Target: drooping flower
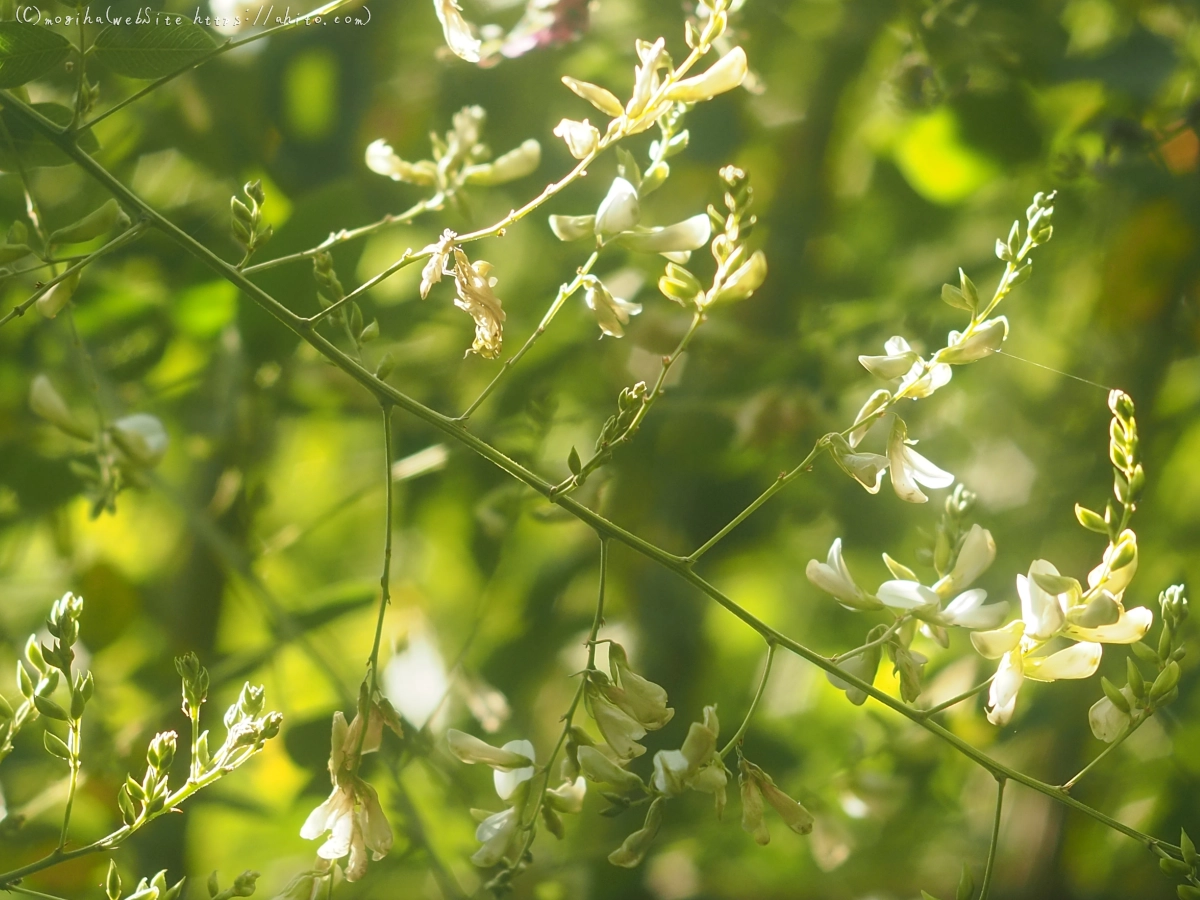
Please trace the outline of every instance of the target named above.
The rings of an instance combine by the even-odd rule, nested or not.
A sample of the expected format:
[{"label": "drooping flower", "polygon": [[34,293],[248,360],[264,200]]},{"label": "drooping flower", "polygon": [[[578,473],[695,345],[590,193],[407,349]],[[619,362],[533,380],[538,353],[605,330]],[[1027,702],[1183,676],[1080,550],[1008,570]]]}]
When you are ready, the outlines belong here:
[{"label": "drooping flower", "polygon": [[465,61],[476,63],[480,61],[481,42],[472,27],[463,16],[461,8],[455,0],[434,0],[435,11],[442,26],[446,43],[453,53]]},{"label": "drooping flower", "polygon": [[638,315],[642,310],[642,305],[616,296],[598,279],[591,279],[585,292],[584,300],[586,304],[595,314],[597,322],[603,335],[621,338],[624,334],[623,326],[629,323],[630,317]]},{"label": "drooping flower", "polygon": [[866,593],[858,586],[849,572],[843,558],[841,538],[836,538],[831,544],[825,564],[813,559],[809,561],[806,568],[806,575],[809,581],[822,590],[831,595],[847,608],[859,610],[881,609],[883,604],[876,598]]},{"label": "drooping flower", "polygon": [[757,843],[765,846],[770,840],[770,834],[764,820],[764,800],[778,813],[790,830],[801,835],[809,834],[813,830],[814,819],[811,813],[801,804],[780,789],[766,772],[756,765],[743,758],[739,765],[739,779],[743,808],[743,829],[752,835]]},{"label": "drooping flower", "polygon": [[506,317],[499,300],[492,291],[497,280],[490,275],[492,268],[491,263],[481,260],[471,263],[465,253],[458,248],[454,248],[455,263],[454,270],[457,294],[455,305],[471,315],[475,323],[475,339],[469,351],[488,359],[496,359],[501,351],[503,335],[502,326]]},{"label": "drooping flower", "polygon": [[958,364],[967,364],[981,359],[998,351],[1007,337],[1009,329],[1006,317],[1000,316],[978,325],[971,335],[966,337],[956,331],[951,331],[948,336],[946,347],[937,353],[935,359],[937,363]]},{"label": "drooping flower", "polygon": [[329,836],[316,853],[323,859],[335,860],[347,857],[346,878],[354,882],[365,874],[369,857],[379,861],[392,847],[393,835],[374,788],[357,774],[361,755],[379,749],[383,720],[373,707],[365,725],[358,714],[349,726],[340,710],[334,714],[329,765],[333,789],[328,798],[310,813],[301,830],[301,837],[313,841],[328,832]]},{"label": "drooping flower", "polygon": [[953,600],[935,617],[940,624],[962,627],[971,631],[993,629],[1003,620],[1008,610],[1008,602],[985,605],[987,591],[980,589],[973,589],[961,593]]},{"label": "drooping flower", "polygon": [[640,208],[637,190],[632,183],[622,177],[616,177],[596,212],[594,228],[598,237],[610,237],[635,227],[640,219]]},{"label": "drooping flower", "polygon": [[884,380],[892,380],[900,378],[907,374],[920,357],[902,336],[893,336],[885,342],[885,356],[859,355],[859,362],[871,373]]},{"label": "drooping flower", "polygon": [[830,451],[837,465],[845,472],[857,481],[871,494],[877,493],[881,486],[883,474],[890,464],[888,458],[879,454],[856,450],[841,434],[833,433],[828,436]]},{"label": "drooping flower", "polygon": [[917,442],[908,440],[906,423],[896,416],[888,443],[889,473],[895,492],[902,500],[915,503],[926,503],[928,499],[917,485],[941,489],[954,483],[954,476],[938,467],[916,451],[911,446]]}]

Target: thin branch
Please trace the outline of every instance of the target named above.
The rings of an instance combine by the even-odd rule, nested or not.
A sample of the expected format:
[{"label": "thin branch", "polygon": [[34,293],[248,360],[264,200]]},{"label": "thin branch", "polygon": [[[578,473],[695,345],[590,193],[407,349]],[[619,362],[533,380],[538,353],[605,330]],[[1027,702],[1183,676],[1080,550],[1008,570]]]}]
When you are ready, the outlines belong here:
[{"label": "thin branch", "polygon": [[879,637],[860,646],[831,657],[832,662],[840,664],[865,652],[887,643],[891,638],[903,625],[908,617],[903,615],[897,617]]},{"label": "thin branch", "polygon": [[947,709],[978,694],[990,685],[996,676],[993,674],[984,681],[967,690],[951,698],[928,709],[919,711],[924,716],[931,716]]},{"label": "thin branch", "polygon": [[[936,736],[964,756],[996,776],[1004,776],[1141,843],[1180,856],[1180,848],[1139,831],[1079,801],[1055,787],[1005,765],[929,719],[924,711],[916,710],[844,670],[820,654],[767,625],[692,570],[691,560],[665,551],[572,499],[555,493],[555,487],[454,421],[384,382],[321,335],[306,326],[305,321],[153,209],[42,116],[6,91],[0,91],[0,100],[15,116],[46,136],[88,174],[128,206],[141,212],[167,237],[246,293],[251,299],[381,401],[388,401],[447,435],[529,487],[605,537],[615,539],[691,584],[756,632],[847,683]],[[0,876],[0,884],[19,876],[19,872]]]},{"label": "thin branch", "polygon": [[998,847],[1001,822],[1002,804],[1007,778],[1000,775],[997,779],[997,794],[993,827],[979,900],[988,900],[994,874],[994,866]]},{"label": "thin branch", "polygon": [[368,662],[370,686],[373,691],[378,689],[378,672],[379,654],[386,611],[390,603],[390,575],[392,558],[393,532],[394,480],[392,476],[393,438],[392,432],[391,415],[392,408],[390,404],[384,404],[382,412],[384,437],[385,465],[385,524],[383,572],[380,580],[381,588],[381,597],[371,653]]},{"label": "thin branch", "polygon": [[762,675],[750,705],[744,718],[738,729],[720,753],[722,759],[728,756],[731,751],[741,742],[763,695],[768,681],[777,646],[775,642],[768,640],[768,650]]},{"label": "thin branch", "polygon": [[1060,789],[1064,792],[1069,792],[1075,785],[1079,781],[1141,727],[1152,715],[1148,712],[1136,721],[1126,726],[1119,736],[1114,740],[1074,776],[1062,785]]}]

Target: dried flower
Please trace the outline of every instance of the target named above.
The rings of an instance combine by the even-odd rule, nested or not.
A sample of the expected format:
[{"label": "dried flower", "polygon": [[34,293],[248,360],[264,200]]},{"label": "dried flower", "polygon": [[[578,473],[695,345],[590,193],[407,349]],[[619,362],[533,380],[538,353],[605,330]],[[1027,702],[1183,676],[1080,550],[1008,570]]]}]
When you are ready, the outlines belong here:
[{"label": "dried flower", "polygon": [[490,275],[492,267],[490,263],[480,260],[472,264],[462,250],[454,248],[455,263],[454,271],[457,293],[455,305],[469,313],[475,322],[476,334],[469,352],[474,352],[487,359],[495,359],[500,355],[502,344],[502,327],[505,317],[500,301],[492,291],[497,280]]}]

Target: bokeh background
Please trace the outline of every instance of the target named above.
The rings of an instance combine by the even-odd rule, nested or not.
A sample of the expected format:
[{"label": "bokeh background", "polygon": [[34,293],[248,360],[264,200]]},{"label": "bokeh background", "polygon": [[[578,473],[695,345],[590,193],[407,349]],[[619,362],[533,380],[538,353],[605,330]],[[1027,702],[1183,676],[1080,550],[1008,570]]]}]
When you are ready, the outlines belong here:
[{"label": "bokeh background", "polygon": [[[1101,507],[1110,489],[1104,386],[1125,388],[1137,402],[1149,488],[1137,517],[1142,567],[1126,602],[1151,605],[1167,584],[1200,579],[1200,11],[1194,3],[1121,0],[748,0],[734,21],[759,83],[701,106],[688,118],[692,145],[644,208],[647,222],[672,222],[719,200],[716,169],[733,161],[751,174],[771,277],[753,299],[715,313],[634,442],[580,496],[622,525],[676,553],[691,551],[805,454],[820,434],[845,427],[873,385],[856,360],[895,333],[932,349],[960,319],[938,296],[961,264],[983,289],[1001,272],[992,247],[1038,190],[1059,189],[1053,242],[1036,252],[1034,277],[1007,302],[1010,353],[956,371],[953,383],[907,413],[924,452],[979,494],[975,518],[995,534],[1000,555],[980,583],[997,599],[1015,599],[1014,576],[1042,556],[1079,578],[1096,562],[1102,541],[1075,525],[1073,503]],[[110,413],[150,412],[167,423],[171,449],[149,487],[121,494],[116,513],[94,519],[69,461],[76,448],[28,411],[29,382],[46,372],[75,407],[88,407],[88,383],[67,323],[28,316],[0,330],[0,688],[11,696],[14,652],[64,590],[86,598],[83,637],[98,682],[74,834],[91,839],[115,827],[115,790],[156,729],[184,729],[172,656],[193,649],[214,671],[213,717],[249,677],[287,717],[283,735],[255,762],[135,838],[116,858],[125,875],[196,876],[261,870],[260,894],[272,897],[316,849],[297,835],[306,813],[327,794],[328,719],[350,707],[370,644],[382,544],[384,462],[377,407],[366,394],[176,247],[152,236],[90,271],[76,296],[76,319]],[[563,73],[629,91],[634,38],[663,36],[680,57],[686,2],[596,0],[586,34],[484,70],[446,56],[430,2],[374,0],[369,25],[303,27],[223,57],[101,123],[99,159],[180,226],[232,261],[228,198],[252,177],[264,180],[271,257],[408,207],[421,193],[368,172],[363,149],[380,136],[413,160],[467,103],[488,110],[487,141],[500,152],[536,136],[545,149],[536,175],[499,189],[471,192],[465,204],[335,251],[342,282],[354,285],[442,232],[487,225],[570,167],[553,125],[591,111],[557,82]],[[439,897],[433,866],[474,892],[472,806],[496,808],[489,773],[453,763],[440,736],[448,726],[551,748],[579,666],[599,569],[596,537],[416,420],[396,414],[398,480],[394,601],[384,630],[389,692],[413,725],[404,746],[391,738],[371,769],[397,832],[397,849],[344,897]],[[813,669],[781,654],[745,751],[818,815],[815,833],[800,839],[775,823],[773,843],[760,849],[739,828],[736,800],[720,823],[703,795],[673,801],[655,849],[639,870],[615,870],[604,858],[638,823],[600,817],[594,796],[560,843],[543,833],[518,898],[906,898],[951,895],[964,860],[981,873],[995,796],[990,778],[934,739],[877,706],[853,707]],[[913,566],[946,492],[923,508],[865,493],[824,459],[707,556],[701,571],[756,615],[823,652],[854,647],[873,622],[838,607],[804,580],[804,565],[842,535],[851,566],[869,586],[884,579],[883,550]],[[563,478],[570,447],[589,448],[621,388],[649,375],[686,327],[687,315],[656,293],[657,262],[614,253],[597,271],[633,266],[647,281],[626,338],[604,340],[578,297],[471,422],[477,433],[548,477]],[[754,634],[671,575],[614,545],[606,634],[623,640],[639,669],[668,688],[677,717],[647,745],[675,748],[704,704],[716,702],[731,733],[750,699],[764,653]],[[994,898],[1167,898],[1175,891],[1144,848],[1015,785],[1008,791]],[[1199,831],[1200,695],[1186,663],[1181,698],[1076,790],[1080,799],[1172,841],[1181,825]],[[392,383],[437,409],[456,413],[477,394],[499,365],[464,353],[472,328],[443,285],[421,302],[412,268],[373,289],[364,305],[397,363]],[[1099,680],[1026,687],[1011,726],[993,729],[973,702],[948,717],[952,729],[999,758],[1052,783],[1064,780],[1100,749],[1085,719]],[[541,213],[471,252],[494,262],[511,354],[586,253],[553,238]],[[65,786],[32,727],[0,773],[9,818],[0,828],[0,869],[53,849]],[[32,186],[52,223],[70,222],[106,198],[80,171],[39,168]],[[929,644],[931,690],[952,694],[984,674],[959,635],[946,652]],[[106,861],[91,857],[30,879],[31,886],[67,897],[97,897]],[[318,309],[311,269],[304,264],[264,272],[259,282],[300,313]],[[608,156],[545,211],[590,213],[616,170]],[[0,177],[0,223],[24,213],[18,179]],[[520,8],[463,0],[472,19],[512,24]],[[31,88],[33,99],[69,99],[67,73]],[[141,86],[100,72],[102,104]],[[6,307],[29,296],[28,280],[0,286]],[[1122,649],[1101,670],[1123,677]],[[876,683],[897,689],[886,665]],[[631,143],[643,159],[650,134]]]}]

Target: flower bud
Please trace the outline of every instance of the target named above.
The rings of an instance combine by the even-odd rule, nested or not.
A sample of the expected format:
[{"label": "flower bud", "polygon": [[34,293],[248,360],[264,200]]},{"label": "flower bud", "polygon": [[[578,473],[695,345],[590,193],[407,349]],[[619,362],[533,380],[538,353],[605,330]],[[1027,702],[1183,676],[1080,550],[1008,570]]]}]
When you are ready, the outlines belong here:
[{"label": "flower bud", "polygon": [[597,235],[610,236],[635,228],[640,218],[640,208],[636,189],[626,178],[618,177],[612,183],[609,190],[597,211],[594,228]]},{"label": "flower bud", "polygon": [[458,730],[450,729],[447,733],[447,742],[451,753],[462,762],[469,764],[483,763],[499,770],[508,771],[532,766],[533,762],[527,755],[495,747],[479,739]]},{"label": "flower bud", "polygon": [[745,51],[740,47],[735,47],[702,74],[681,80],[667,91],[666,98],[673,101],[693,103],[703,101],[738,87],[746,78],[748,67]]},{"label": "flower bud", "polygon": [[981,359],[998,351],[1006,338],[1009,330],[1006,317],[1000,316],[982,323],[970,336],[965,338],[955,331],[950,332],[946,348],[938,352],[935,358],[938,362],[953,364],[967,364]]},{"label": "flower bud", "polygon": [[77,437],[86,438],[87,434],[83,427],[75,418],[47,376],[39,374],[34,379],[31,385],[29,402],[31,410],[38,416],[54,425],[63,431]]},{"label": "flower bud", "polygon": [[654,800],[650,806],[642,828],[629,835],[618,849],[609,854],[608,859],[614,865],[626,868],[633,868],[640,864],[652,843],[661,825],[662,817],[662,806],[665,801],[661,797]]},{"label": "flower bud", "polygon": [[435,11],[442,26],[446,44],[455,55],[467,62],[479,63],[482,43],[475,35],[472,27],[463,16],[460,5],[454,0],[435,0]]},{"label": "flower bud", "polygon": [[763,251],[758,250],[726,279],[711,302],[732,302],[748,298],[761,286],[767,274],[767,261]]},{"label": "flower bud", "polygon": [[631,791],[643,788],[643,782],[637,775],[617,765],[594,746],[580,746],[578,750],[579,765],[584,774],[592,781],[611,785],[622,791]]},{"label": "flower bud", "polygon": [[157,417],[147,414],[135,414],[120,419],[112,424],[112,433],[115,441],[131,460],[138,465],[147,468],[152,468],[158,465],[166,452],[169,441],[167,434],[161,422]]},{"label": "flower bud", "polygon": [[372,142],[366,149],[365,156],[367,166],[371,171],[397,181],[419,185],[432,185],[436,183],[437,169],[433,162],[425,160],[413,164],[400,158],[386,141],[379,139]]},{"label": "flower bud", "polygon": [[624,110],[618,98],[605,88],[591,83],[577,80],[568,76],[562,76],[562,82],[578,96],[592,104],[597,109],[614,118],[619,117],[623,114]]},{"label": "flower bud", "polygon": [[48,319],[53,319],[66,305],[71,299],[79,284],[82,270],[77,270],[52,286],[36,301],[36,308],[41,315]]},{"label": "flower bud", "polygon": [[525,177],[537,169],[541,160],[541,148],[539,142],[533,139],[527,139],[518,147],[506,153],[489,163],[469,167],[464,174],[464,181],[469,184],[488,186],[499,185]]}]

